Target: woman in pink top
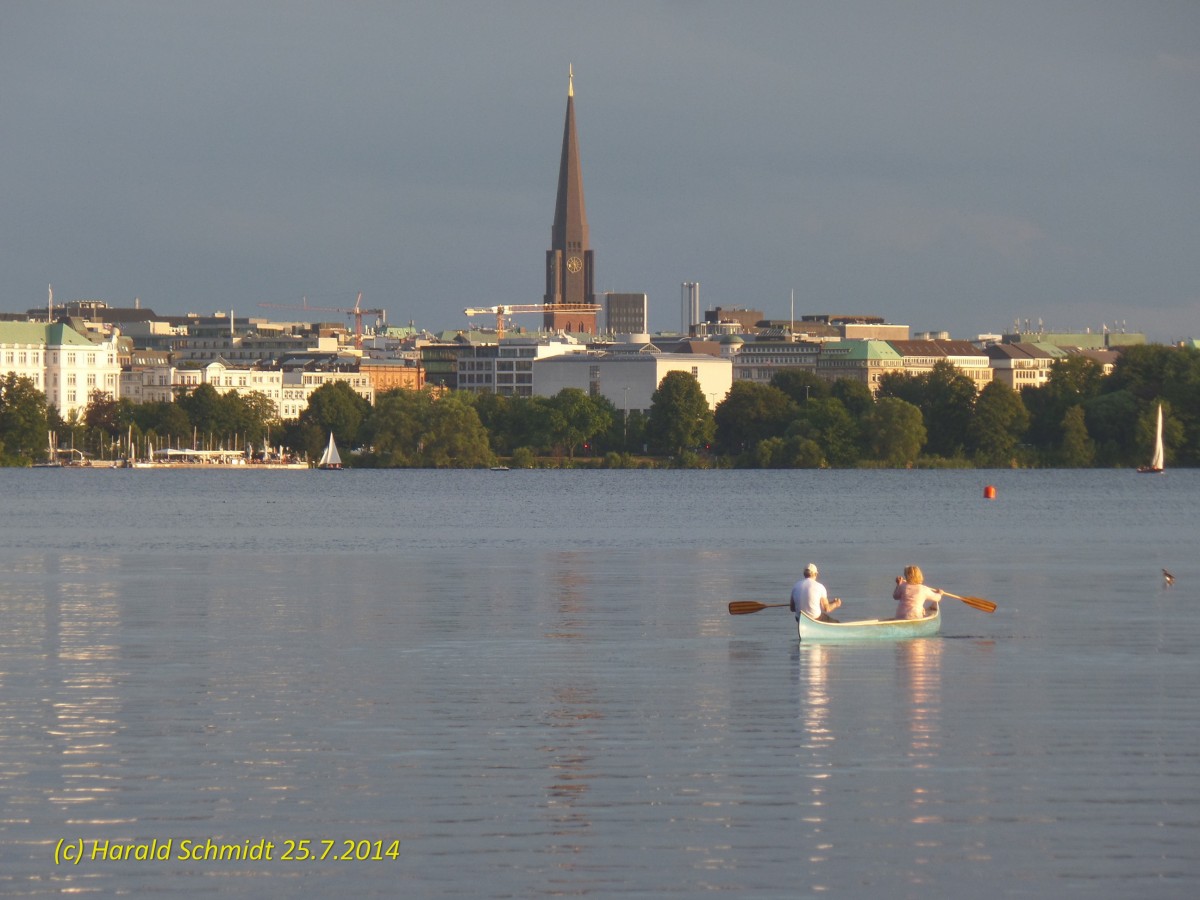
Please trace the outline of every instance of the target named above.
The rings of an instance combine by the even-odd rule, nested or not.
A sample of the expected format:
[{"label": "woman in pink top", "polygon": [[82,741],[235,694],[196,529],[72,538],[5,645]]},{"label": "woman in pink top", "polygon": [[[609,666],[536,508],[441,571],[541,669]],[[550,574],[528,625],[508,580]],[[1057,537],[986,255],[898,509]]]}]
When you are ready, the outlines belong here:
[{"label": "woman in pink top", "polygon": [[893,597],[898,603],[895,619],[919,619],[931,614],[938,608],[942,593],[941,589],[932,589],[924,585],[923,573],[918,566],[912,565],[905,568],[903,577],[897,576]]}]

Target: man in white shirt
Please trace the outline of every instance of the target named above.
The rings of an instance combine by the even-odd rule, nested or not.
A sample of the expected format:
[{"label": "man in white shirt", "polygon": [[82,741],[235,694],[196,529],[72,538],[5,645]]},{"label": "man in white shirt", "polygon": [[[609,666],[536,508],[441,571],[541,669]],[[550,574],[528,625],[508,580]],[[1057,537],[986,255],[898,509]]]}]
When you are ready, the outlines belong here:
[{"label": "man in white shirt", "polygon": [[842,605],[840,597],[829,600],[825,586],[815,579],[819,573],[816,565],[811,563],[804,568],[804,578],[796,583],[791,591],[790,606],[798,621],[802,612],[808,613],[812,618],[828,622],[837,622],[828,614]]}]

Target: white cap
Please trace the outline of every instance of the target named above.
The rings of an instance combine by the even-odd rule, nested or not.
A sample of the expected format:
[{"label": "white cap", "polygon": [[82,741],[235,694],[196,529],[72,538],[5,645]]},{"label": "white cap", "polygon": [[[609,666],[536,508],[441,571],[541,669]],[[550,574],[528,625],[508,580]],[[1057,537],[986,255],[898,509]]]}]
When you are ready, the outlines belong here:
[{"label": "white cap", "polygon": [[804,573],[807,576],[814,576],[818,574],[818,567],[814,564],[810,563],[805,566]]}]

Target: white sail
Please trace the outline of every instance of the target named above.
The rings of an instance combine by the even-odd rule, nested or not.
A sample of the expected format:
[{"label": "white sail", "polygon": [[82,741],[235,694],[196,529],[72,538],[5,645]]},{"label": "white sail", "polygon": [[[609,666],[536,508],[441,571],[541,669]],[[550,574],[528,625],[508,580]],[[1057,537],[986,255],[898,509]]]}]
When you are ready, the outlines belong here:
[{"label": "white sail", "polygon": [[334,440],[333,435],[331,431],[329,438],[329,442],[318,463],[318,467],[324,467],[328,468],[341,466],[342,462]]},{"label": "white sail", "polygon": [[1164,468],[1164,454],[1162,433],[1163,429],[1163,418],[1161,402],[1158,407],[1156,434],[1156,439],[1154,453],[1150,464],[1151,468],[1160,470]]}]

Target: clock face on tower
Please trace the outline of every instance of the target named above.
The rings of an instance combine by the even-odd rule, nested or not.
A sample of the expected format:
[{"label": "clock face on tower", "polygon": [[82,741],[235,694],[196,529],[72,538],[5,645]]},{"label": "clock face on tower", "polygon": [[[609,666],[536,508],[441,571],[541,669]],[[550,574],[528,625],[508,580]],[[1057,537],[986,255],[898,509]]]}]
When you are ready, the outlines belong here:
[{"label": "clock face on tower", "polygon": [[576,274],[580,272],[582,268],[582,261],[577,256],[572,256],[567,261],[566,266],[569,272]]}]

